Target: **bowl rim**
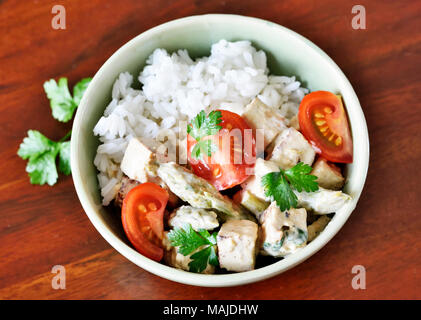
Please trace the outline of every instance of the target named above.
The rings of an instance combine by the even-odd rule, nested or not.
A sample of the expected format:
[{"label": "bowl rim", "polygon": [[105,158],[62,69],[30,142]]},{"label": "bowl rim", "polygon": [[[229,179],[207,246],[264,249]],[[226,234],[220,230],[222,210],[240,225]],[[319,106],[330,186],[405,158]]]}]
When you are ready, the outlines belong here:
[{"label": "bowl rim", "polygon": [[[355,91],[347,78],[339,67],[327,54],[308,39],[289,29],[273,22],[253,17],[231,14],[206,14],[185,17],[164,23],[145,31],[127,42],[122,46],[102,65],[93,78],[77,110],[73,124],[71,140],[71,164],[73,181],[79,199],[86,214],[96,229],[107,242],[116,250],[130,261],[147,271],[166,279],[185,284],[208,287],[224,287],[248,284],[270,278],[288,270],[309,258],[327,244],[343,226],[355,208],[364,186],[367,174],[369,162],[369,139],[366,121]],[[361,157],[362,165],[360,173],[361,179],[358,185],[358,192],[354,197],[352,206],[337,219],[335,219],[335,224],[330,223],[326,229],[314,240],[305,247],[299,250],[292,255],[270,265],[246,272],[225,274],[209,275],[192,273],[174,268],[154,261],[143,256],[121,240],[106,226],[97,212],[96,206],[89,198],[79,167],[79,151],[78,144],[83,116],[83,110],[88,107],[87,102],[90,93],[95,89],[96,81],[114,61],[118,59],[121,52],[128,50],[138,42],[177,26],[194,22],[202,21],[204,19],[222,22],[227,19],[247,23],[262,24],[275,28],[296,38],[311,48],[336,71],[351,95],[348,98],[351,102],[359,120],[358,134],[363,136],[363,149],[367,151]]]}]

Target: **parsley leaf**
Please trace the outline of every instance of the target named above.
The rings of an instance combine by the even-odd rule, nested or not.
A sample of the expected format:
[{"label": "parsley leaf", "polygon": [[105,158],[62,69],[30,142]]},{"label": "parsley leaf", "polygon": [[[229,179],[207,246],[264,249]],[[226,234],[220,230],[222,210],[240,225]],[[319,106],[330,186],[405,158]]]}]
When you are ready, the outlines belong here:
[{"label": "parsley leaf", "polygon": [[73,99],[74,103],[78,106],[79,105],[83,95],[92,79],[90,78],[85,78],[81,80],[73,87]]},{"label": "parsley leaf", "polygon": [[312,171],[312,167],[301,162],[293,167],[285,171],[285,174],[291,184],[298,192],[302,192],[303,189],[307,192],[313,192],[318,190],[318,184],[315,180],[318,178],[313,175],[308,175]]},{"label": "parsley leaf", "polygon": [[53,149],[52,151],[46,152],[36,157],[29,159],[26,169],[28,173],[30,178],[30,182],[33,184],[38,184],[42,185],[46,183],[50,185],[54,185],[56,183],[58,176],[55,163],[56,151]]},{"label": "parsley leaf", "polygon": [[[179,247],[178,252],[186,256],[194,252],[190,257],[189,269],[190,271],[199,273],[205,270],[208,264],[208,263],[215,266],[219,265],[216,249],[216,238],[217,234],[216,232],[211,235],[208,231],[202,229],[196,232],[189,223],[182,228],[176,228],[167,233],[172,246]],[[198,251],[196,250],[205,245],[206,247]]]},{"label": "parsley leaf", "polygon": [[213,152],[217,151],[217,146],[209,139],[205,140],[201,140],[202,138],[213,135],[217,134],[223,127],[219,125],[222,120],[222,115],[220,111],[211,111],[207,117],[205,111],[202,110],[192,121],[187,127],[187,131],[190,136],[194,138],[197,142],[192,151],[191,156],[196,159],[201,159],[204,154],[211,156]]},{"label": "parsley leaf", "polygon": [[47,138],[39,132],[34,130],[28,130],[28,137],[24,138],[23,142],[20,146],[18,151],[18,155],[24,160],[38,156],[44,153],[54,147],[54,142]]},{"label": "parsley leaf", "polygon": [[75,110],[79,104],[83,94],[91,80],[91,78],[87,78],[83,79],[74,86],[74,97],[72,97],[69,91],[68,86],[67,78],[59,78],[58,83],[53,79],[48,80],[44,84],[44,89],[50,101],[50,105],[52,110],[52,114],[54,118],[62,122],[66,122],[70,120],[73,116]]},{"label": "parsley leaf", "polygon": [[205,245],[209,244],[207,240],[194,230],[190,224],[189,224],[182,228],[176,228],[168,233],[168,237],[171,242],[172,246],[179,246],[179,252],[185,256],[190,254],[199,247]]},{"label": "parsley leaf", "polygon": [[313,168],[301,162],[292,168],[284,171],[281,168],[279,172],[272,172],[263,176],[261,182],[265,191],[265,195],[275,201],[282,212],[283,211],[297,207],[297,197],[293,191],[293,188],[300,192],[303,190],[309,192],[318,190],[318,185],[316,181],[317,177],[309,174]]},{"label": "parsley leaf", "polygon": [[272,172],[267,174],[262,177],[262,184],[265,190],[265,195],[273,200],[275,200],[277,204],[281,211],[284,211],[297,206],[297,197],[289,185],[284,173],[285,172]]},{"label": "parsley leaf", "polygon": [[65,141],[67,142],[62,142],[60,143],[59,160],[59,170],[66,175],[68,175],[71,173],[70,160],[70,141]]},{"label": "parsley leaf", "polygon": [[46,183],[53,185],[56,183],[58,176],[56,165],[56,158],[59,153],[59,170],[67,175],[71,173],[70,164],[70,141],[64,141],[54,142],[46,137],[38,131],[34,130],[29,130],[27,135],[21,144],[17,154],[23,159],[28,161],[26,168],[32,184],[37,184],[42,185]]},{"label": "parsley leaf", "polygon": [[215,152],[216,152],[218,148],[217,147],[212,141],[212,140],[207,139],[209,140],[202,140],[196,143],[193,148],[191,154],[192,157],[197,159],[201,159],[203,154],[205,154],[210,157],[214,151]]}]

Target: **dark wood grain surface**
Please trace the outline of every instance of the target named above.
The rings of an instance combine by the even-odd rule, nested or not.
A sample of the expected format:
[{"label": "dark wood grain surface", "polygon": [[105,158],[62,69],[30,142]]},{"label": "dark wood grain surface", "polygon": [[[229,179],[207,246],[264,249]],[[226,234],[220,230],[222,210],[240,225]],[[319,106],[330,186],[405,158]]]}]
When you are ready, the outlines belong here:
[{"label": "dark wood grain surface", "polygon": [[[235,299],[420,299],[420,224],[421,106],[421,1],[365,1],[245,0],[229,1],[157,0],[81,1],[20,1],[2,0],[0,4],[0,210],[0,298],[9,299]],[[259,17],[284,25],[308,38],[328,53],[348,76],[358,95],[368,123],[371,147],[370,166],[364,192],[354,213],[338,235],[318,253],[300,265],[274,278],[239,288],[202,288],[183,285],[159,278],[139,268],[112,249],[93,227],[82,209],[75,192],[71,177],[62,176],[55,187],[31,185],[25,172],[26,163],[15,154],[28,129],[38,129],[52,139],[59,139],[70,129],[71,124],[60,124],[51,117],[49,105],[42,88],[44,80],[66,76],[72,86],[80,78],[93,75],[112,53],[131,38],[154,26],[176,18],[204,13],[232,13]],[[54,30],[51,26],[51,10],[54,4],[64,4],[67,14],[67,30]],[[351,8],[356,4],[365,5],[367,15],[367,30],[353,30]],[[351,285],[353,265],[363,265],[367,271],[366,290],[354,290]],[[65,290],[54,290],[51,285],[53,265],[65,265],[67,281]]]}]

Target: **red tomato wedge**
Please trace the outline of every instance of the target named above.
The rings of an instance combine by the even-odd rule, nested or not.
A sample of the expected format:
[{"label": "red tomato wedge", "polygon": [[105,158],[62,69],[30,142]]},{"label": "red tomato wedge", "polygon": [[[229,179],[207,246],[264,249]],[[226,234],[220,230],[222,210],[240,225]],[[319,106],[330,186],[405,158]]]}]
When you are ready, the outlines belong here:
[{"label": "red tomato wedge", "polygon": [[156,184],[147,182],[139,185],[132,189],[126,196],[123,201],[122,210],[122,222],[124,230],[129,240],[138,252],[151,259],[159,261],[163,258],[164,251],[162,247],[163,229],[164,231],[163,218],[165,209],[169,196],[167,191]]},{"label": "red tomato wedge", "polygon": [[245,181],[250,175],[255,163],[256,152],[255,139],[252,130],[243,118],[237,114],[226,110],[215,110],[221,112],[221,123],[218,124],[223,128],[216,135],[203,138],[211,140],[217,147],[217,151],[213,152],[211,156],[203,155],[201,159],[195,159],[191,157],[191,153],[197,142],[194,138],[189,135],[187,141],[188,159],[194,173],[210,182],[219,190],[224,190],[235,186]]},{"label": "red tomato wedge", "polygon": [[334,94],[326,91],[315,91],[305,96],[300,104],[298,116],[300,128],[303,134],[316,148],[320,150],[319,152],[323,157],[332,162],[349,163],[353,163],[353,144],[350,129],[348,123],[347,116],[340,96]]}]

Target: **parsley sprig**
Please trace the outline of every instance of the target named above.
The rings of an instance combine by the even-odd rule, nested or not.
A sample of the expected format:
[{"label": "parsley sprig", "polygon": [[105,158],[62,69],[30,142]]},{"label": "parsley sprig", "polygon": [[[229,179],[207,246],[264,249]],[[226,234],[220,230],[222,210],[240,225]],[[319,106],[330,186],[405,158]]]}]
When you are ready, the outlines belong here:
[{"label": "parsley sprig", "polygon": [[64,141],[69,137],[70,132],[58,142],[52,141],[36,130],[29,130],[28,135],[22,142],[18,151],[18,155],[25,160],[29,160],[26,167],[31,183],[42,185],[46,183],[50,185],[54,185],[58,179],[58,175],[56,165],[57,154],[59,157],[59,171],[67,175],[71,174],[70,161],[70,141]]},{"label": "parsley sprig", "polygon": [[[196,232],[189,223],[182,228],[176,228],[167,233],[172,246],[176,246],[181,254],[185,256],[192,254],[190,257],[189,269],[190,271],[199,273],[205,270],[208,264],[215,266],[219,265],[216,249],[216,239],[217,233],[210,234],[207,230],[202,229]],[[197,250],[205,245],[204,248],[198,251]]]},{"label": "parsley sprig", "polygon": [[54,79],[50,79],[44,83],[44,89],[49,99],[53,117],[59,121],[64,122],[68,122],[73,116],[74,112],[79,104],[82,98],[83,94],[88,86],[92,78],[85,78],[80,81],[74,86],[73,91],[73,98],[69,91],[68,85],[67,78],[60,78],[57,83]]},{"label": "parsley sprig", "polygon": [[193,149],[191,153],[192,158],[197,159],[201,159],[204,155],[211,156],[213,152],[217,151],[217,147],[210,139],[203,140],[203,138],[217,134],[223,127],[219,125],[222,120],[222,115],[220,111],[211,111],[207,117],[205,111],[202,110],[192,121],[187,127],[187,131],[190,136],[194,138],[197,142]]},{"label": "parsley sprig", "polygon": [[[28,161],[26,168],[32,184],[37,184],[42,185],[46,183],[53,186],[57,181],[59,171],[67,175],[71,174],[70,157],[70,141],[65,141],[70,137],[71,131],[58,141],[51,140],[36,130],[29,130],[27,135],[21,143],[17,154],[23,159]],[[73,89],[73,98],[69,92],[67,78],[60,78],[57,83],[54,79],[44,82],[44,89],[49,99],[53,117],[62,122],[67,122],[72,118],[75,110],[78,106],[92,78],[84,78],[75,85]],[[58,172],[56,165],[58,155]]]},{"label": "parsley sprig", "polygon": [[263,176],[261,183],[264,188],[266,196],[276,202],[281,211],[289,210],[291,207],[296,208],[298,199],[293,190],[294,189],[300,192],[304,191],[309,192],[313,192],[318,190],[318,183],[315,181],[318,177],[308,174],[312,171],[312,167],[301,162],[287,170],[281,170],[278,172],[272,172]]}]

